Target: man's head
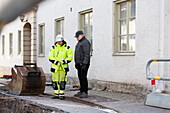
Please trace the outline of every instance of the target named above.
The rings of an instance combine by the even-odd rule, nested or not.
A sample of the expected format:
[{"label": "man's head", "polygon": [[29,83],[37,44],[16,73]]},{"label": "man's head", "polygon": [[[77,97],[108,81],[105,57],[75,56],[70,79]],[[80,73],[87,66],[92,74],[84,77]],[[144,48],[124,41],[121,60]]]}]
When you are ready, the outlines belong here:
[{"label": "man's head", "polygon": [[62,45],[64,40],[63,36],[60,34],[56,36],[56,42],[60,45]]},{"label": "man's head", "polygon": [[78,41],[82,39],[83,35],[83,31],[80,30],[75,33],[75,37],[76,37]]}]

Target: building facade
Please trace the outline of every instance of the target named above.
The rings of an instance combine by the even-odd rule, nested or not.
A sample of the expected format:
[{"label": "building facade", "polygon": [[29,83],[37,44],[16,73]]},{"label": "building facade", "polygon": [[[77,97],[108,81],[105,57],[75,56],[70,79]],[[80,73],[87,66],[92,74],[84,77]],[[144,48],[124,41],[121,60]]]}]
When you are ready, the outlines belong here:
[{"label": "building facade", "polygon": [[[150,88],[150,81],[146,79],[146,63],[151,59],[156,57],[159,58],[166,58],[170,56],[169,42],[170,34],[169,28],[170,14],[170,9],[168,6],[170,1],[166,0],[68,0],[46,0],[37,5],[39,6],[24,14],[25,16],[23,22],[21,22],[19,17],[14,21],[6,25],[3,29],[0,36],[1,41],[0,51],[1,49],[0,58],[0,74],[10,73],[9,69],[15,65],[22,65],[23,62],[37,62],[38,66],[42,67],[48,78],[50,75],[50,68],[51,64],[48,60],[49,51],[55,40],[55,36],[58,34],[62,34],[70,47],[74,50],[77,41],[74,37],[76,31],[80,29],[83,30],[85,35],[92,45],[91,52],[91,63],[88,74],[89,83],[91,87],[103,88],[106,87],[110,90],[120,90],[128,91],[134,88],[139,89],[139,92],[149,88]],[[153,74],[164,76],[168,76],[170,70],[168,63],[157,63],[151,65],[151,70]],[[73,79],[77,78],[77,73],[73,62],[70,63],[70,71],[67,76]],[[168,91],[170,87],[167,82],[160,82],[156,82],[159,88]]]}]

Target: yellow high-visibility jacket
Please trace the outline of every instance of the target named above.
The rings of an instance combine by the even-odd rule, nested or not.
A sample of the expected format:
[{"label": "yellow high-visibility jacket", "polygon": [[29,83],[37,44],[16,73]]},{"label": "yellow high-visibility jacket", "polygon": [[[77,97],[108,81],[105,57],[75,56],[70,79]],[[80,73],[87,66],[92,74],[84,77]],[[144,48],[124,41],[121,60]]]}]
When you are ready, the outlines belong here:
[{"label": "yellow high-visibility jacket", "polygon": [[67,45],[66,41],[65,40],[62,46],[60,46],[57,42],[56,45],[52,46],[50,51],[49,53],[49,57],[48,55],[49,60],[52,64],[51,68],[51,72],[54,72],[55,73],[59,70],[65,70],[63,71],[68,72],[69,70],[68,63],[70,63],[72,61],[73,57],[73,53],[72,49],[68,46]]}]

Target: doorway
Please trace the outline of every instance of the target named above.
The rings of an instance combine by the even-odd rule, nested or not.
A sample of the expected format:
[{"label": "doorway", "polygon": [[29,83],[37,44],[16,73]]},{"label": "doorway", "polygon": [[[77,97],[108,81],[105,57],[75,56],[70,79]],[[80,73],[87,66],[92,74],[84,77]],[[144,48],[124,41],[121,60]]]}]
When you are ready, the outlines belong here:
[{"label": "doorway", "polygon": [[31,24],[30,23],[26,23],[24,26],[23,33],[23,63],[31,63]]}]

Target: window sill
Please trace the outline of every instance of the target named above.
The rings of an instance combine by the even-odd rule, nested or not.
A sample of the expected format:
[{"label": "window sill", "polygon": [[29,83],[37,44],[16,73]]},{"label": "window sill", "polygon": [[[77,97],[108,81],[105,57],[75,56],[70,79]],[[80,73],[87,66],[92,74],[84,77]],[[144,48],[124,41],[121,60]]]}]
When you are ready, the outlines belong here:
[{"label": "window sill", "polygon": [[21,52],[19,55],[18,53],[18,56],[22,56]]},{"label": "window sill", "polygon": [[121,52],[117,53],[113,53],[112,56],[135,56],[135,52],[128,52],[130,53],[126,52]]},{"label": "window sill", "polygon": [[39,55],[37,56],[39,57],[45,57],[45,55],[41,54]]}]

